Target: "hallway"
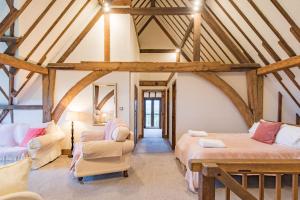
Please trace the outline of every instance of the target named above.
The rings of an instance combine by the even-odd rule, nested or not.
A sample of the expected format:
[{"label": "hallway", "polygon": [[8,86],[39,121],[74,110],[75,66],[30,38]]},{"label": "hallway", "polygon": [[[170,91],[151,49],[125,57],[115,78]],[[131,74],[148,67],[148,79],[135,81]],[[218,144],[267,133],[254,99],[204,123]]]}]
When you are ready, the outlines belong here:
[{"label": "hallway", "polygon": [[161,129],[144,129],[144,138],[140,139],[137,144],[134,152],[137,153],[165,153],[172,152],[172,150],[169,142],[167,139],[163,138],[162,137]]}]

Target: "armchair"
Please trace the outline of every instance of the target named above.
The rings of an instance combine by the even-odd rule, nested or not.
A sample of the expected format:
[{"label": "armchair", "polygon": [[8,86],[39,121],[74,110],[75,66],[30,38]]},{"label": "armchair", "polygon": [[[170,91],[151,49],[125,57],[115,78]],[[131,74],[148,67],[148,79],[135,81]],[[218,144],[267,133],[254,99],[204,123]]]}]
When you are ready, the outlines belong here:
[{"label": "armchair", "polygon": [[130,167],[130,160],[131,154],[134,148],[134,137],[132,132],[126,127],[122,126],[116,128],[110,132],[110,137],[106,130],[101,132],[83,132],[81,135],[80,142],[75,146],[73,163],[71,168],[74,172],[74,176],[78,178],[79,181],[82,181],[83,177],[88,176],[110,173],[117,172],[123,172],[123,177],[128,177],[128,173],[127,171]]}]

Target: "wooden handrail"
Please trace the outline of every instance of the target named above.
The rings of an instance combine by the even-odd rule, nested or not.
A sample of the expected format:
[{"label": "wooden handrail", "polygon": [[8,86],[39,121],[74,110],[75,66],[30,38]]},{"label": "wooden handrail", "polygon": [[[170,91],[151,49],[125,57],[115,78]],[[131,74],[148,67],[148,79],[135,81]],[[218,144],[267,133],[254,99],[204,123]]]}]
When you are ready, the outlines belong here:
[{"label": "wooden handrail", "polygon": [[[287,160],[277,159],[251,159],[247,160],[235,159],[220,160],[208,159],[192,159],[189,163],[190,170],[194,172],[199,172],[199,186],[198,195],[200,200],[215,200],[215,180],[218,180],[223,183],[226,189],[226,199],[230,199],[230,191],[234,192],[239,197],[242,199],[252,200],[256,200],[257,198],[247,190],[247,176],[251,174],[259,175],[259,199],[264,199],[264,174],[275,174],[276,178],[275,191],[275,200],[281,200],[281,180],[283,174],[292,174],[293,179],[292,182],[292,199],[298,199],[298,177],[300,173],[300,159],[291,159]],[[243,180],[242,185],[235,180],[231,175],[235,174],[242,174]]]}]

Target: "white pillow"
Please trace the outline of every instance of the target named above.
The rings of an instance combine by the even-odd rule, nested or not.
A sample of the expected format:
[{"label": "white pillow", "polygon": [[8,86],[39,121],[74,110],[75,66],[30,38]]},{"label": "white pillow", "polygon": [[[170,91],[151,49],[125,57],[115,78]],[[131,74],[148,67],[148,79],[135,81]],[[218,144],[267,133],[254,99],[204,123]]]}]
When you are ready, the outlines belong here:
[{"label": "white pillow", "polygon": [[29,126],[28,124],[16,124],[14,132],[14,138],[15,142],[19,145],[21,144],[27,132],[28,132]]},{"label": "white pillow", "polygon": [[300,148],[300,127],[293,126],[291,125],[283,124],[276,137],[275,143],[283,145],[290,146],[288,147]]},{"label": "white pillow", "polygon": [[130,133],[129,128],[124,126],[120,126],[118,127],[113,131],[112,135],[112,139],[118,142],[124,142],[126,140]]},{"label": "white pillow", "polygon": [[0,196],[17,192],[26,191],[28,188],[28,177],[31,166],[31,162],[29,159],[25,159],[15,163],[0,167]]},{"label": "white pillow", "polygon": [[260,123],[261,122],[255,122],[249,130],[250,135],[253,136],[256,130]]},{"label": "white pillow", "polygon": [[13,124],[4,124],[0,125],[0,146],[4,147],[11,146],[15,146],[17,145],[14,139],[14,135],[15,127],[17,127]]},{"label": "white pillow", "polygon": [[59,136],[63,136],[64,138],[65,134],[58,125],[53,122],[51,123],[50,123],[46,129],[46,134],[53,134]]}]

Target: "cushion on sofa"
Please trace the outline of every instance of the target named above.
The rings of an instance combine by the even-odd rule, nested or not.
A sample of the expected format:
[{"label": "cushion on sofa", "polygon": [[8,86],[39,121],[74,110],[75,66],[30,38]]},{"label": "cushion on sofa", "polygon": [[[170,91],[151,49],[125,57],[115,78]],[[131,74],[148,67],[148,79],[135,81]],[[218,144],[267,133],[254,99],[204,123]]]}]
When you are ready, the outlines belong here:
[{"label": "cushion on sofa", "polygon": [[26,191],[28,188],[28,177],[31,166],[31,162],[29,159],[25,159],[15,163],[0,167],[0,196],[17,192]]},{"label": "cushion on sofa", "polygon": [[120,142],[124,142],[128,137],[130,133],[130,131],[128,127],[122,126],[120,126],[116,128],[115,129],[112,134],[112,139],[115,141]]},{"label": "cushion on sofa", "polygon": [[27,146],[28,142],[34,138],[44,135],[45,135],[46,129],[44,128],[29,128],[28,131],[25,136],[21,144],[19,145],[23,147]]},{"label": "cushion on sofa", "polygon": [[4,125],[0,125],[0,146],[2,147],[9,146],[13,146],[17,145],[14,139],[14,135],[15,127],[17,127],[13,124],[2,124]]},{"label": "cushion on sofa", "polygon": [[276,138],[275,142],[278,144],[289,146],[289,147],[300,148],[300,127],[284,124],[281,127],[281,128],[276,137]]}]

